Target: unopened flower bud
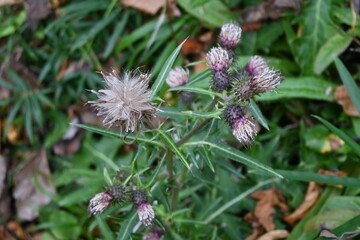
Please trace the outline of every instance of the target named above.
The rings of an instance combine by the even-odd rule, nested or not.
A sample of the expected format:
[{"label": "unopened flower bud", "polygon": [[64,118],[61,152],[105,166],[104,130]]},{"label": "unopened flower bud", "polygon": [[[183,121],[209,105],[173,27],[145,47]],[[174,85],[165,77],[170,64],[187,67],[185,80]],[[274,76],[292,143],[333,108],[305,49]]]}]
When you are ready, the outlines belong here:
[{"label": "unopened flower bud", "polygon": [[247,64],[246,64],[245,68],[248,73],[253,76],[257,75],[264,71],[265,69],[269,68],[268,64],[266,60],[260,56],[256,55],[256,56],[251,57]]},{"label": "unopened flower bud", "polygon": [[229,87],[231,82],[229,77],[226,73],[218,72],[216,73],[214,73],[212,80],[212,88],[214,91],[221,92]]},{"label": "unopened flower bud", "polygon": [[113,185],[109,187],[108,187],[106,192],[113,197],[113,201],[118,203],[125,202],[128,200],[129,200],[129,192],[124,186],[120,185]]},{"label": "unopened flower bud", "polygon": [[109,194],[106,192],[102,192],[97,194],[90,200],[88,208],[88,212],[89,214],[94,216],[99,214],[106,210],[112,202],[113,201],[113,197]]},{"label": "unopened flower bud", "polygon": [[239,43],[241,36],[242,29],[237,24],[233,23],[227,23],[222,26],[221,31],[219,35],[219,39],[220,45],[226,48],[231,49],[235,48],[238,43]]},{"label": "unopened flower bud", "polygon": [[217,72],[225,73],[228,69],[229,68],[232,61],[232,59],[229,54],[227,50],[220,47],[214,47],[207,53],[206,58],[206,62],[207,64],[214,73],[219,73]]},{"label": "unopened flower bud", "polygon": [[166,80],[167,84],[171,87],[177,87],[185,85],[189,80],[189,72],[184,69],[180,67],[175,67],[177,68],[173,69],[170,71]]},{"label": "unopened flower bud", "polygon": [[233,91],[236,99],[241,102],[245,102],[251,99],[256,93],[254,89],[251,76],[245,71],[240,72],[233,75],[234,80],[232,83],[233,87]]},{"label": "unopened flower bud", "polygon": [[254,140],[257,133],[256,126],[253,122],[253,120],[245,115],[245,111],[238,105],[234,104],[231,104],[224,109],[223,115],[226,121],[230,126],[233,134],[238,140],[238,141],[247,146],[251,144]]},{"label": "unopened flower bud", "polygon": [[134,190],[132,194],[132,199],[134,204],[137,208],[137,211],[139,219],[142,224],[146,226],[150,226],[154,220],[155,218],[155,213],[152,206],[151,205],[147,200],[145,193],[141,190]]}]

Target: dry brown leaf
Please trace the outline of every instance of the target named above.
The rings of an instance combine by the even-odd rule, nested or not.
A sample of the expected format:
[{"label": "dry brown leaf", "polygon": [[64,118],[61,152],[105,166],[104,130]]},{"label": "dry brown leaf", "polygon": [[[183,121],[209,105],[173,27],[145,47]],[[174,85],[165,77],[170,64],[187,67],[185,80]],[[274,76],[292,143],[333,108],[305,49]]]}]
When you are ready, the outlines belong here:
[{"label": "dry brown leaf", "polygon": [[[81,141],[83,137],[83,131],[79,128],[75,126],[70,124],[68,129],[62,137],[61,140],[56,143],[53,147],[54,152],[58,155],[65,155],[74,153],[78,151],[81,145]],[[81,123],[79,117],[75,116],[71,121],[70,123],[75,124]]]},{"label": "dry brown leaf", "polygon": [[203,44],[201,43],[196,39],[187,39],[187,40],[184,44],[181,49],[181,52],[186,55],[191,54],[197,54],[201,52],[202,52],[203,48]]},{"label": "dry brown leaf", "polygon": [[15,237],[16,235],[16,239],[21,240],[25,240],[29,239],[29,238],[26,233],[22,227],[18,222],[14,221],[11,221],[7,223],[7,228]]},{"label": "dry brown leaf", "polygon": [[11,5],[18,4],[23,2],[23,0],[0,0],[0,6]]},{"label": "dry brown leaf", "polygon": [[46,195],[38,190],[35,184],[34,180],[36,179],[41,186],[43,190],[49,193],[54,193],[55,189],[50,180],[50,173],[47,156],[46,155],[45,149],[41,149],[36,152],[31,154],[31,155],[27,161],[14,175],[14,189],[13,196],[15,200],[17,212],[17,217],[22,220],[27,220],[31,221],[37,217],[39,213],[37,207],[40,205],[44,205],[50,202],[50,198]]},{"label": "dry brown leaf", "polygon": [[320,196],[321,192],[321,189],[319,185],[314,182],[310,182],[308,186],[307,192],[304,199],[303,203],[292,213],[284,218],[285,221],[291,225],[294,225],[298,220],[302,219],[305,214],[313,207],[318,200]]},{"label": "dry brown leaf", "polygon": [[331,176],[333,176],[346,177],[347,175],[347,173],[343,171],[338,171],[336,172],[323,169],[321,169],[317,171],[319,172],[317,173]]},{"label": "dry brown leaf", "polygon": [[344,85],[341,85],[336,88],[334,95],[335,100],[338,104],[342,106],[344,113],[350,116],[355,117],[359,117],[360,115],[359,113],[352,102],[346,89]]},{"label": "dry brown leaf", "polygon": [[253,213],[248,213],[244,216],[244,220],[250,223],[252,228],[252,234],[245,239],[248,240],[257,240],[257,239],[260,235],[264,233],[264,231],[265,231],[263,227],[260,223],[258,219],[255,217]]},{"label": "dry brown leaf", "polygon": [[40,20],[44,19],[50,14],[50,10],[51,6],[48,0],[28,0],[26,1],[25,2],[25,6],[27,19],[27,23],[28,25],[33,31],[36,30],[38,24]]},{"label": "dry brown leaf", "polygon": [[166,0],[148,0],[144,1],[134,0],[122,0],[122,5],[126,7],[131,7],[143,12],[153,15],[157,13],[159,9],[165,5],[166,4]]},{"label": "dry brown leaf", "polygon": [[273,216],[276,211],[275,206],[281,207],[280,208],[283,213],[286,213],[288,209],[287,205],[285,204],[285,200],[281,193],[272,188],[272,189],[254,192],[251,196],[253,198],[257,200],[258,200],[254,211],[254,215],[258,218],[260,223],[264,227],[267,232],[275,229],[275,226],[273,222]]},{"label": "dry brown leaf", "polygon": [[275,230],[271,231],[259,237],[258,240],[275,240],[280,239],[287,238],[289,234],[289,232],[285,230]]},{"label": "dry brown leaf", "polygon": [[0,198],[4,189],[5,184],[5,180],[7,171],[7,166],[5,157],[2,155],[0,155]]},{"label": "dry brown leaf", "polygon": [[[8,188],[5,183],[5,180],[7,172],[7,166],[6,159],[4,156],[0,155],[0,215],[2,220],[4,220],[8,219],[11,215],[11,200],[8,193]],[[0,238],[1,240],[2,238],[0,236]]]}]

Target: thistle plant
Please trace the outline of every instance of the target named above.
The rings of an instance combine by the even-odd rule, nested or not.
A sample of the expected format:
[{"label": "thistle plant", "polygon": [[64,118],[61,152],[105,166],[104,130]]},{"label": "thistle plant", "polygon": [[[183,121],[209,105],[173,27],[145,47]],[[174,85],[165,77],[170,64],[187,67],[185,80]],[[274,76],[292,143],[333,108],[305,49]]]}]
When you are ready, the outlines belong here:
[{"label": "thistle plant", "polygon": [[[241,30],[240,26],[234,23],[228,23],[223,25],[218,38],[220,44],[210,49],[205,60],[208,67],[204,74],[190,75],[189,71],[179,66],[170,70],[183,43],[174,50],[156,80],[151,75],[138,72],[126,72],[119,76],[114,73],[102,73],[106,87],[101,90],[91,90],[99,99],[88,101],[102,118],[104,126],[114,126],[118,130],[114,131],[82,125],[85,129],[105,135],[119,137],[113,141],[122,141],[125,137],[135,140],[137,150],[131,162],[127,166],[120,165],[110,170],[115,177],[113,181],[107,178],[110,185],[106,190],[96,194],[89,202],[88,211],[90,215],[105,214],[112,204],[122,210],[124,206],[132,206],[133,211],[111,213],[126,215],[125,220],[120,227],[133,230],[122,234],[141,231],[144,235],[143,239],[161,238],[163,234],[170,236],[177,224],[174,220],[177,211],[196,201],[183,191],[197,184],[197,180],[206,174],[211,179],[216,179],[218,173],[225,164],[235,172],[239,171],[229,165],[229,160],[239,162],[248,167],[279,178],[283,177],[270,167],[248,156],[239,150],[243,146],[250,149],[259,131],[259,122],[263,124],[267,121],[260,114],[252,115],[250,106],[256,106],[253,98],[262,93],[275,90],[283,79],[279,71],[273,69],[265,59],[259,56],[251,57],[247,64],[241,67],[237,66],[238,58],[236,48],[240,44]],[[169,86],[168,90],[177,93],[190,93],[196,97],[189,105],[169,105],[163,98],[163,94]],[[223,212],[217,211],[210,215],[204,223],[209,223]],[[119,171],[124,168],[130,172],[120,179]],[[238,148],[232,147],[228,143],[236,139]],[[199,182],[206,185],[210,183],[202,180]],[[137,222],[132,221],[137,213]],[[201,209],[201,205],[192,206]],[[192,217],[184,213],[187,219]],[[139,224],[148,229],[139,228]],[[104,172],[109,174],[106,168]]]}]

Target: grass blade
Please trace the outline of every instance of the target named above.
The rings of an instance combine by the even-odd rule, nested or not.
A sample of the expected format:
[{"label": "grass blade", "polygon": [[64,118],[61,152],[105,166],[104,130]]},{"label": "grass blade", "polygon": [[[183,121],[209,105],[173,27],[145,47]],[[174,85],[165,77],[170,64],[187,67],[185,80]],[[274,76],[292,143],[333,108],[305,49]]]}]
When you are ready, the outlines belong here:
[{"label": "grass blade", "polygon": [[346,186],[349,187],[358,187],[359,185],[359,179],[348,177],[342,177],[332,176],[310,172],[303,171],[281,170],[275,170],[279,173],[285,177],[286,179],[294,181],[311,182],[311,181],[316,182],[321,184],[340,185]]},{"label": "grass blade", "polygon": [[341,130],[332,125],[331,123],[324,119],[318,116],[313,115],[315,116],[314,117],[324,124],[324,125],[334,133],[340,137],[348,146],[352,148],[352,149],[355,153],[357,155],[360,157],[360,146],[350,137]]},{"label": "grass blade", "polygon": [[354,80],[346,68],[341,61],[337,57],[335,60],[335,64],[340,76],[342,81],[344,84],[346,89],[349,94],[351,100],[359,113],[360,111],[360,91]]},{"label": "grass blade", "polygon": [[156,145],[162,147],[164,147],[163,144],[157,141],[155,141],[152,139],[144,138],[140,137],[136,137],[135,134],[126,134],[121,132],[117,132],[100,128],[98,127],[81,124],[70,124],[73,125],[91,132],[97,133],[102,135],[111,137],[120,138],[125,138],[130,140],[134,140],[142,142],[146,142],[152,145]]},{"label": "grass blade", "polygon": [[187,39],[185,39],[174,51],[170,56],[163,67],[157,78],[153,84],[151,88],[152,92],[152,94],[151,98],[153,99],[161,88],[166,79],[169,72],[171,68],[183,45]]},{"label": "grass blade", "polygon": [[170,88],[169,91],[185,91],[195,93],[206,95],[210,96],[210,97],[214,98],[215,96],[222,97],[222,95],[218,93],[214,92],[210,90],[205,89],[197,87],[187,86],[181,86],[183,87]]},{"label": "grass blade", "polygon": [[265,129],[269,130],[269,127],[265,118],[262,113],[260,109],[257,105],[253,100],[251,100],[249,105],[248,108],[251,113],[252,113],[255,118]]}]

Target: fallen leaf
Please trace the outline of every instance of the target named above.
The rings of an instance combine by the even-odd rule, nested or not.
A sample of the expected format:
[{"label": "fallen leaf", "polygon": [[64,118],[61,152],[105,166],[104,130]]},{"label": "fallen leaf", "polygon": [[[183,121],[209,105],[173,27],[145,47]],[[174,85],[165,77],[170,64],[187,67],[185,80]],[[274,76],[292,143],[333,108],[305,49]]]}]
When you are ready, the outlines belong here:
[{"label": "fallen leaf", "polygon": [[12,235],[16,236],[16,239],[21,240],[25,240],[29,239],[26,233],[22,227],[18,222],[14,221],[11,221],[7,223],[7,228],[12,234]]},{"label": "fallen leaf", "polygon": [[46,204],[50,202],[50,198],[39,190],[36,186],[35,182],[35,178],[41,187],[41,188],[48,193],[54,193],[55,189],[53,185],[50,180],[50,172],[47,158],[46,154],[45,149],[41,149],[36,152],[31,154],[31,155],[27,161],[14,175],[14,190],[13,195],[15,202],[17,213],[17,217],[22,220],[26,220],[30,221],[36,218],[39,214],[37,206]]},{"label": "fallen leaf", "polygon": [[241,16],[244,23],[255,22],[257,22],[269,19],[276,19],[280,18],[281,14],[285,11],[289,9],[293,9],[297,12],[301,11],[300,10],[300,6],[301,6],[300,0],[268,0],[263,2],[257,6],[248,7],[241,11]]},{"label": "fallen leaf", "polygon": [[65,76],[78,71],[82,72],[86,72],[90,70],[90,65],[88,62],[80,61],[72,61],[68,62],[67,60],[63,60],[61,64],[60,69],[56,77],[56,80],[59,81],[65,77]]},{"label": "fallen leaf", "polygon": [[[11,200],[8,193],[8,188],[5,183],[7,171],[7,163],[6,158],[2,155],[0,155],[0,215],[3,220],[5,220],[11,217]],[[2,238],[1,237],[1,233],[0,235],[0,239],[4,239]]]},{"label": "fallen leaf", "polygon": [[336,172],[323,169],[321,169],[317,171],[319,172],[317,173],[331,176],[333,176],[346,177],[347,175],[347,173],[343,171],[338,171]]},{"label": "fallen leaf", "polygon": [[70,122],[69,128],[68,129],[62,137],[61,140],[56,143],[53,147],[54,152],[58,155],[62,155],[61,156],[74,153],[78,151],[81,145],[81,141],[83,137],[83,131],[77,127],[71,124],[75,124],[80,123],[80,119],[79,118],[75,116]]},{"label": "fallen leaf", "polygon": [[359,117],[360,115],[359,113],[352,102],[348,93],[344,85],[342,85],[337,87],[334,94],[334,98],[337,103],[342,106],[344,113],[348,115],[349,116],[355,117]]},{"label": "fallen leaf", "polygon": [[310,182],[308,186],[307,192],[304,199],[302,204],[292,213],[289,215],[284,217],[284,220],[291,225],[294,225],[298,220],[302,219],[305,214],[313,207],[318,200],[320,196],[321,192],[321,189],[319,185],[314,182]]},{"label": "fallen leaf", "polygon": [[338,239],[338,237],[334,234],[329,231],[330,230],[324,229],[320,232],[320,233],[319,237],[323,237],[333,239]]},{"label": "fallen leaf", "polygon": [[274,230],[272,231],[271,231],[259,237],[258,240],[274,240],[286,238],[289,236],[289,232],[285,230]]},{"label": "fallen leaf", "polygon": [[121,2],[124,7],[131,7],[143,12],[153,15],[157,13],[159,9],[165,5],[166,4],[166,0],[148,0],[144,1],[132,0],[122,0]]},{"label": "fallen leaf", "polygon": [[265,231],[263,227],[260,223],[258,219],[256,218],[252,212],[251,213],[247,213],[244,217],[244,220],[250,223],[252,228],[252,234],[247,237],[246,240],[257,240],[257,239],[260,235],[264,233],[264,231]]},{"label": "fallen leaf", "polygon": [[23,2],[23,0],[0,0],[0,6],[11,5],[18,4]]},{"label": "fallen leaf", "polygon": [[187,40],[184,44],[181,50],[182,53],[186,55],[191,54],[196,54],[200,53],[203,49],[203,44],[198,41],[199,40],[193,39],[187,39]]},{"label": "fallen leaf", "polygon": [[5,227],[6,226],[0,225],[0,239],[5,240],[11,240],[13,239],[10,234]]},{"label": "fallen leaf", "polygon": [[50,8],[51,6],[48,0],[27,0],[26,2],[25,0],[25,5],[27,20],[28,25],[33,31],[36,30],[38,24],[40,20],[45,19],[50,13]]},{"label": "fallen leaf", "polygon": [[273,222],[273,216],[276,212],[275,207],[276,206],[280,207],[281,211],[285,214],[288,210],[284,197],[283,197],[280,192],[276,191],[277,190],[273,188],[271,189],[255,192],[250,196],[253,198],[257,200],[258,200],[254,211],[254,215],[258,218],[261,224],[265,229],[268,232],[275,229],[275,226]]}]

